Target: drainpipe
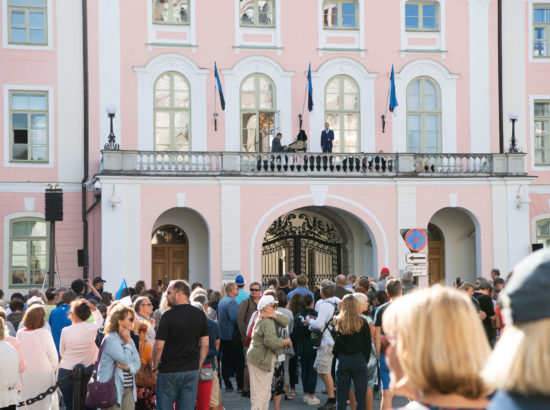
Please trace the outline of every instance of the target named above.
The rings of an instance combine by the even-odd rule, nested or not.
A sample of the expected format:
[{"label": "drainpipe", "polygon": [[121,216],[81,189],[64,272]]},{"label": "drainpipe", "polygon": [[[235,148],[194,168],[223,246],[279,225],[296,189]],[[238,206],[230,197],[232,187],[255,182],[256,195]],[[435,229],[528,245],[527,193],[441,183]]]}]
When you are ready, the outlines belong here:
[{"label": "drainpipe", "polygon": [[499,109],[499,145],[500,153],[504,153],[504,145],[503,122],[504,119],[503,114],[503,99],[502,60],[502,50],[503,52],[502,43],[502,0],[498,0],[498,87]]},{"label": "drainpipe", "polygon": [[88,233],[87,210],[87,190],[86,183],[89,177],[89,92],[88,69],[88,39],[87,4],[87,0],[82,0],[82,29],[83,51],[83,139],[83,174],[81,199],[82,205],[83,243],[84,258],[83,275],[85,281],[88,277]]}]

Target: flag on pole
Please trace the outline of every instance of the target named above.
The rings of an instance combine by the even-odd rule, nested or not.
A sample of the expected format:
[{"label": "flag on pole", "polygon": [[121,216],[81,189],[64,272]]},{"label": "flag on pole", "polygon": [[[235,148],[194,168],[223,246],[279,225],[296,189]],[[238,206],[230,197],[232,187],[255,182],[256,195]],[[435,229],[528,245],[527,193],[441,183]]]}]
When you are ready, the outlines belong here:
[{"label": "flag on pole", "polygon": [[116,300],[120,300],[122,296],[124,290],[128,288],[127,287],[126,281],[124,278],[119,289],[116,295]]},{"label": "flag on pole", "polygon": [[393,112],[396,106],[397,107],[398,105],[395,89],[394,72],[394,68],[392,63],[391,75],[390,80],[390,97],[389,108],[390,112]]},{"label": "flag on pole", "polygon": [[308,73],[308,111],[311,112],[313,108],[314,105],[313,100],[312,86],[311,75],[311,63],[309,64]]},{"label": "flag on pole", "polygon": [[215,72],[216,84],[219,92],[221,107],[222,110],[225,110],[225,101],[221,84],[217,68],[216,61],[215,64]]}]

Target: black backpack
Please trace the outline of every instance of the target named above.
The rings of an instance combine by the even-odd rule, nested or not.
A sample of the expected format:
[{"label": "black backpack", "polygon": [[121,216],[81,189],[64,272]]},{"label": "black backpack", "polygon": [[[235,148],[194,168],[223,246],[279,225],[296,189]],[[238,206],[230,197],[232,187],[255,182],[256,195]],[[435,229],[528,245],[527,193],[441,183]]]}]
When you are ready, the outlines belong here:
[{"label": "black backpack", "polygon": [[315,328],[311,329],[311,340],[314,347],[319,347],[321,343],[323,333],[328,329],[334,340],[338,332],[334,328],[333,321],[334,317],[339,313],[338,304],[336,303],[330,302],[334,307],[333,315],[325,325],[322,331]]}]

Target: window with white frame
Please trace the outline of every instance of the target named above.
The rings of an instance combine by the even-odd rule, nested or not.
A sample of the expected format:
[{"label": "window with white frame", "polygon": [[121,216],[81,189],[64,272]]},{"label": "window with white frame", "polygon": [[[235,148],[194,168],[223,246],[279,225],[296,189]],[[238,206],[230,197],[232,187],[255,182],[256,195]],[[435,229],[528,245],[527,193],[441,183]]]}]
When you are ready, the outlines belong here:
[{"label": "window with white frame", "polygon": [[437,31],[439,28],[439,11],[438,2],[433,1],[431,2],[424,2],[408,1],[405,5],[405,30],[430,31]]},{"label": "window with white frame", "polygon": [[176,72],[167,72],[160,75],[157,79],[154,86],[154,142],[155,150],[164,151],[185,151],[190,150],[191,145],[190,124],[191,121],[190,88],[188,80],[182,75]]},{"label": "window with white frame", "polygon": [[323,27],[326,29],[354,29],[358,28],[357,17],[357,1],[351,0],[325,0],[323,3]]},{"label": "window with white frame", "polygon": [[152,18],[154,24],[183,25],[190,25],[190,0],[152,0],[153,6],[153,14]]},{"label": "window with white frame", "polygon": [[436,82],[429,78],[425,77],[421,77],[413,80],[409,85],[407,89],[407,148],[408,152],[414,152],[437,153],[441,151],[441,100],[439,87]]},{"label": "window with white frame", "polygon": [[274,0],[239,0],[240,22],[240,26],[265,27],[274,27]]},{"label": "window with white frame", "polygon": [[534,127],[535,149],[535,165],[550,165],[550,134],[549,136],[550,128],[550,101],[534,101]]},{"label": "window with white frame", "polygon": [[8,0],[8,43],[12,44],[43,45],[47,44],[47,9],[46,0]]},{"label": "window with white frame", "polygon": [[550,4],[546,4],[542,5],[533,5],[533,57],[549,57],[548,43],[550,34]]},{"label": "window with white frame", "polygon": [[262,74],[252,74],[246,78],[241,84],[240,92],[241,132],[242,139],[241,144],[243,152],[268,152],[270,149],[270,145],[274,132],[274,121],[276,109],[275,86],[272,80],[268,77]]},{"label": "window with white frame", "polygon": [[544,245],[545,249],[550,246],[550,219],[543,219],[545,220],[540,220],[536,222],[536,242]]},{"label": "window with white frame", "polygon": [[10,286],[30,286],[42,284],[46,273],[48,269],[48,233],[47,224],[44,219],[36,218],[19,218],[13,219],[10,223],[10,235],[9,273],[10,271],[9,282]]},{"label": "window with white frame", "polygon": [[337,75],[328,81],[325,88],[325,121],[329,123],[330,127],[334,132],[333,152],[347,152],[352,153],[360,151],[360,94],[359,87],[355,80],[348,76],[342,75]]},{"label": "window with white frame", "polygon": [[10,111],[10,162],[48,162],[48,92],[10,91],[9,95]]}]

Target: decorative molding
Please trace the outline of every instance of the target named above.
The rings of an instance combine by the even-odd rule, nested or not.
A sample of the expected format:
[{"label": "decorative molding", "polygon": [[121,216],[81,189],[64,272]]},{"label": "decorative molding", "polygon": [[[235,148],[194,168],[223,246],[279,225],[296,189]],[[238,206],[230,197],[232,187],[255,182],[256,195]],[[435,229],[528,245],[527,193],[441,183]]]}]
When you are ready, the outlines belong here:
[{"label": "decorative molding", "polygon": [[181,208],[185,207],[185,203],[186,195],[185,193],[177,193],[176,195],[177,199],[177,203],[178,207],[182,207]]},{"label": "decorative molding", "polygon": [[313,200],[315,206],[324,206],[326,198],[326,196],[328,192],[328,185],[311,185],[310,188]]}]

